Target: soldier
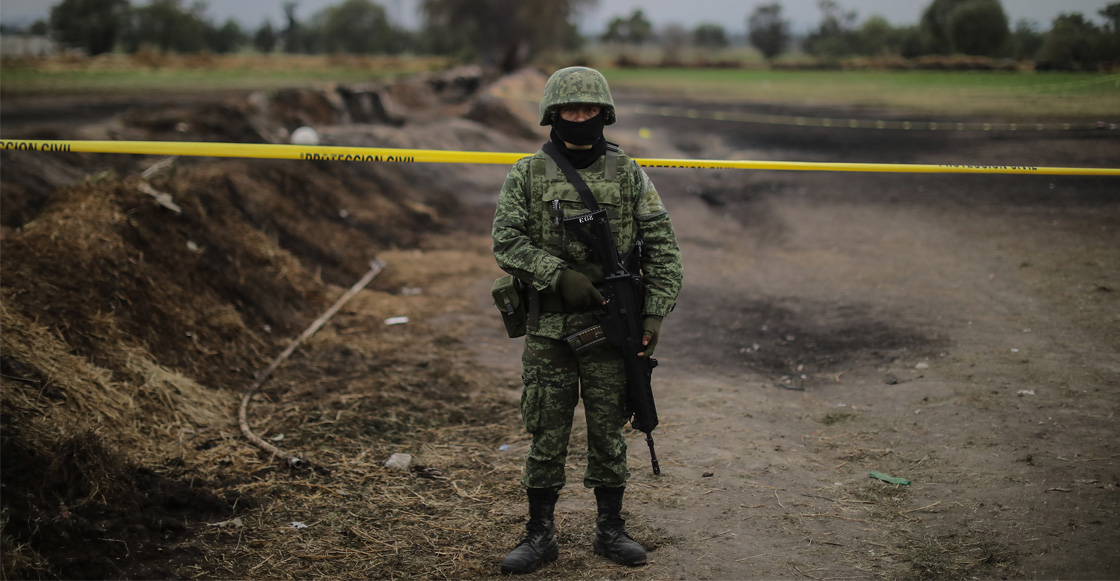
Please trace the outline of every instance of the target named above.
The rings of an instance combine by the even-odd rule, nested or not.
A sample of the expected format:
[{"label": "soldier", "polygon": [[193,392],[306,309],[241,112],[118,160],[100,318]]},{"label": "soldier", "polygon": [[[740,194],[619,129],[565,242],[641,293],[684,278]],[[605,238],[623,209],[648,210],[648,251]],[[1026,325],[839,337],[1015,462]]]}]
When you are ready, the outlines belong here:
[{"label": "soldier", "polygon": [[[588,209],[554,160],[542,151],[515,162],[500,192],[492,233],[497,264],[527,287],[528,318],[523,357],[521,408],[524,424],[532,439],[521,483],[526,487],[529,509],[528,533],[500,565],[503,573],[528,573],[559,557],[554,524],[554,507],[564,483],[567,452],[576,404],[582,395],[587,423],[588,461],[582,484],[594,490],[597,507],[594,552],[624,566],[646,563],[646,551],[626,533],[621,512],[624,489],[629,476],[623,427],[629,418],[626,407],[626,378],[620,350],[604,341],[576,352],[566,338],[595,325],[605,299],[595,285],[604,281],[603,268],[584,243],[561,225],[564,218],[587,213]],[[644,300],[642,357],[653,355],[663,319],[673,308],[683,277],[679,248],[666,209],[646,173],[603,135],[604,126],[616,122],[616,110],[605,78],[598,71],[584,67],[570,67],[555,72],[547,82],[540,105],[540,125],[552,127],[550,140],[590,187],[599,206],[607,211],[618,255],[626,256],[641,239]]]}]

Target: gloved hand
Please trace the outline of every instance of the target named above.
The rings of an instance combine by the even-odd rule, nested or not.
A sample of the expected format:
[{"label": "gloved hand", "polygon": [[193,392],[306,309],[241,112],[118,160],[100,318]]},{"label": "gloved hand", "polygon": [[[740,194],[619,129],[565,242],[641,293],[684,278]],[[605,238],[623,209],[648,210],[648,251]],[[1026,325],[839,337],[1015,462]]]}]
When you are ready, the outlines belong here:
[{"label": "gloved hand", "polygon": [[558,284],[558,290],[568,305],[578,310],[591,310],[604,304],[605,300],[601,293],[595,288],[588,277],[567,267],[563,272]]},{"label": "gloved hand", "polygon": [[643,318],[643,325],[644,333],[642,342],[645,347],[643,351],[637,354],[640,356],[651,357],[657,344],[663,317],[650,315]]}]

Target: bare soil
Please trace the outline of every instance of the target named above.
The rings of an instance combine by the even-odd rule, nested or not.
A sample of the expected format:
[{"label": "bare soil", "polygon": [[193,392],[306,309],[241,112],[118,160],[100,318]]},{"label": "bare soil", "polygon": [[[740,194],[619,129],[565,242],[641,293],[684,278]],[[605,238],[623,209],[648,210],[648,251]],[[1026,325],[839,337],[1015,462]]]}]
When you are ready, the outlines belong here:
[{"label": "bare soil", "polygon": [[[2,164],[2,512],[4,578],[472,578],[497,576],[499,559],[519,540],[526,510],[517,481],[527,443],[517,412],[520,342],[506,338],[487,292],[498,271],[489,250],[489,219],[507,167],[181,159],[142,179],[155,157],[4,152]],[[655,433],[663,474],[653,476],[641,436],[633,437],[626,509],[629,531],[651,551],[648,566],[622,569],[592,554],[593,497],[578,485],[564,489],[558,511],[561,557],[532,578],[815,579],[1120,578],[1120,251],[1120,185],[1115,178],[685,170],[656,169],[649,172],[670,210],[684,256],[687,279],[677,309],[666,321],[654,380],[662,424]],[[543,138],[531,121],[544,76],[529,71],[488,85],[422,81],[381,91],[393,122],[350,123],[335,101],[310,95],[262,104],[262,95],[105,109],[105,116],[51,118],[43,103],[4,103],[4,137],[275,141],[314,115],[325,144],[531,152]],[[628,114],[627,105],[660,103],[655,95],[617,94],[619,121],[607,135],[637,157],[1116,167],[1120,135],[1114,132],[905,132],[775,126]],[[249,443],[237,429],[238,403],[259,372],[364,273],[375,256],[389,267],[281,365],[252,401],[248,421],[257,435],[309,462],[294,470]],[[580,481],[585,434],[577,420],[568,481]],[[412,454],[414,467],[399,473],[382,465],[395,452]],[[144,188],[169,194],[180,212],[158,203]],[[872,471],[911,481],[900,486],[868,476]],[[769,105],[786,114],[836,114]],[[863,118],[901,113],[858,111]]]}]

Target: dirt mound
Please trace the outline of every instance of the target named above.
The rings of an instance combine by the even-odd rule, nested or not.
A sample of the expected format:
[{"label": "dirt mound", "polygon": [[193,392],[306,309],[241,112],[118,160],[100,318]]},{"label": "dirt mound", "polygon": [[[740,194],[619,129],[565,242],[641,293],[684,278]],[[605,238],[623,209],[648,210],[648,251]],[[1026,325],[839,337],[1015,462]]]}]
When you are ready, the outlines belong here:
[{"label": "dirt mound", "polygon": [[[255,470],[270,469],[270,458],[247,449],[236,428],[237,401],[259,370],[367,269],[371,258],[394,249],[419,248],[435,233],[481,228],[453,192],[416,172],[369,164],[188,159],[164,160],[158,171],[142,179],[139,174],[159,160],[141,156],[54,155],[3,151],[2,345],[4,577],[175,577],[175,566],[199,556],[173,544],[207,520],[228,519],[261,502],[256,494],[239,492]],[[129,110],[103,126],[73,128],[73,135],[104,135],[121,139],[259,142],[280,141],[293,124],[329,126],[352,121],[353,91],[319,92],[292,89],[250,99]],[[452,364],[428,366],[455,342],[405,349],[409,355],[390,354],[402,346],[391,342],[377,357],[397,369],[368,384],[360,397],[395,412],[382,424],[360,428],[390,442],[415,427],[464,421],[465,400],[472,380],[459,378]],[[422,117],[444,108],[469,109],[479,85],[478,74],[460,71],[375,92],[418,106]],[[354,368],[373,367],[369,352],[340,346],[318,364]],[[371,293],[395,294],[408,283],[391,270],[371,284]],[[448,124],[482,142],[501,134],[466,124]],[[313,386],[320,370],[297,367],[290,374]],[[424,134],[429,148],[443,138],[433,124]],[[70,134],[31,131],[26,136],[68,138]],[[321,398],[322,385],[303,395]],[[381,391],[413,394],[402,400]],[[368,113],[362,120],[392,120]]]}]

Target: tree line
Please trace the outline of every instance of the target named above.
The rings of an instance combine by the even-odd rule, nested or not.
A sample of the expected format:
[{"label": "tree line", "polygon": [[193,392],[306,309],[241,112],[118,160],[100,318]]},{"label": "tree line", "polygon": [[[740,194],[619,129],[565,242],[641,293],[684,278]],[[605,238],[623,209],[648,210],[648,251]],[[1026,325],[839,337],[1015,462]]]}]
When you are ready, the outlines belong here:
[{"label": "tree line", "polygon": [[[933,0],[923,12],[920,23],[895,28],[881,16],[873,16],[859,23],[856,12],[844,10],[836,0],[817,0],[821,15],[820,24],[801,39],[800,46],[806,53],[828,62],[846,58],[895,56],[909,59],[932,55],[964,55],[1035,61],[1036,68],[1078,70],[1110,69],[1120,65],[1120,3],[1110,3],[1098,12],[1105,22],[1101,27],[1080,13],[1064,13],[1055,18],[1049,30],[1043,32],[1036,21],[1020,20],[1012,28],[1000,0]],[[748,18],[749,41],[770,61],[792,47],[788,21],[782,18],[782,5],[776,2],[757,7]]]},{"label": "tree line", "polygon": [[[479,60],[507,71],[553,51],[580,52],[590,39],[580,33],[574,21],[582,11],[595,5],[598,0],[421,0],[422,25],[411,31],[391,22],[384,7],[373,0],[343,0],[303,19],[297,0],[284,3],[282,24],[275,27],[269,19],[252,31],[231,19],[219,24],[208,16],[206,3],[196,2],[186,7],[181,0],[154,0],[142,5],[132,5],[129,0],[63,0],[51,9],[49,19],[33,24],[30,29],[93,55],[113,51],[134,52],[143,49],[182,53],[202,51],[225,53],[250,49],[265,53],[436,54]],[[1035,61],[1038,68],[1089,70],[1115,67],[1120,61],[1120,2],[1109,4],[1099,12],[1103,26],[1079,13],[1060,14],[1045,31],[1036,22],[1020,21],[1011,26],[1000,0],[931,0],[918,24],[896,27],[877,14],[860,22],[856,12],[844,9],[837,0],[818,0],[820,24],[796,40],[780,1],[758,6],[745,18],[744,29],[728,31],[723,24],[704,23],[688,31],[674,24],[657,31],[641,9],[610,19],[596,40],[621,49],[657,45],[665,51],[667,62],[683,45],[713,51],[729,47],[735,38],[743,38],[770,62],[797,49],[825,65],[856,57],[897,57],[910,59],[931,55],[967,55]]]}]

